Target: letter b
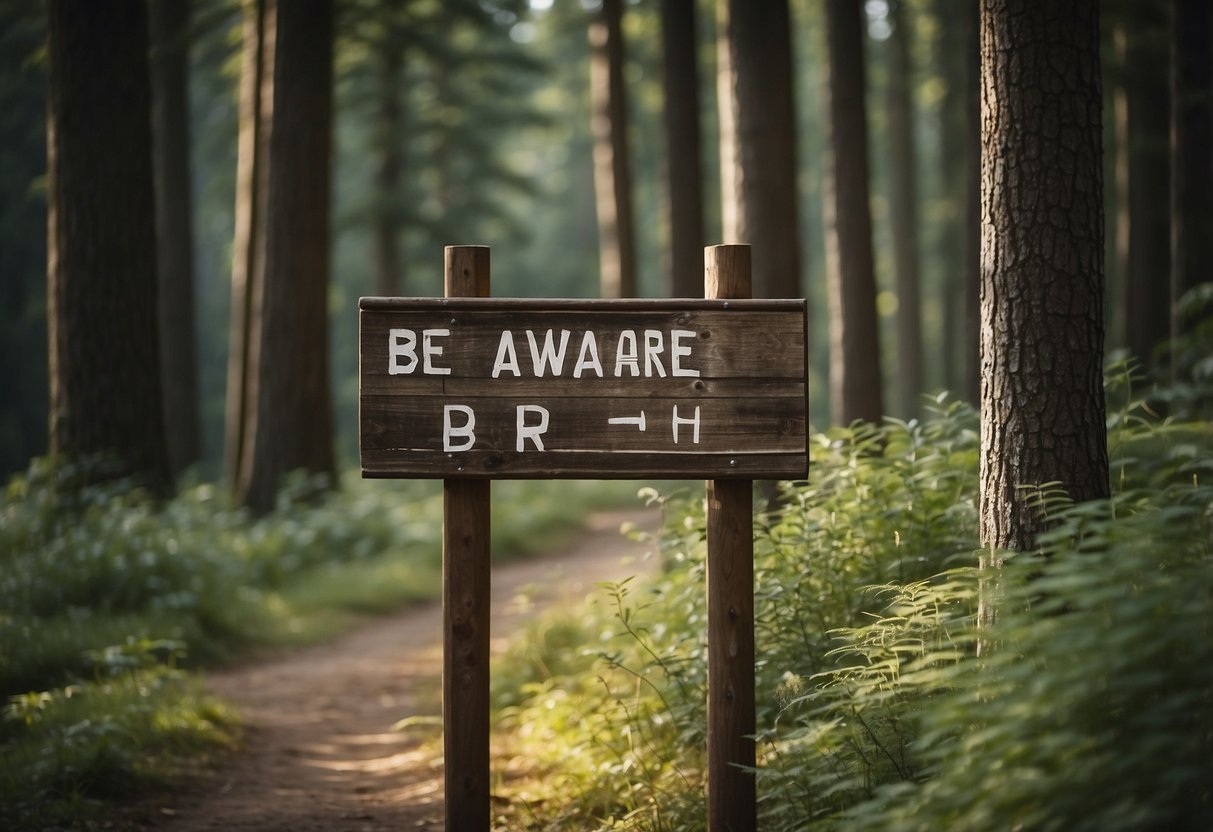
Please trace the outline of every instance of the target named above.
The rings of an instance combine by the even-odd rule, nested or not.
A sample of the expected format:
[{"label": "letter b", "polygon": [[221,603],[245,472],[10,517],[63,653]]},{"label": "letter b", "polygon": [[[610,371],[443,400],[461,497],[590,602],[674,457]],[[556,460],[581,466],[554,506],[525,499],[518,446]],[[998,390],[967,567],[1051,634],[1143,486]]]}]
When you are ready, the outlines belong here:
[{"label": "letter b", "polygon": [[[460,405],[445,405],[443,417],[443,449],[447,452],[463,452],[471,449],[475,443],[475,414],[471,407]],[[451,417],[452,412],[459,412],[464,414],[466,418],[464,424],[457,426],[452,424]],[[451,440],[458,439],[463,440],[458,446]]]}]

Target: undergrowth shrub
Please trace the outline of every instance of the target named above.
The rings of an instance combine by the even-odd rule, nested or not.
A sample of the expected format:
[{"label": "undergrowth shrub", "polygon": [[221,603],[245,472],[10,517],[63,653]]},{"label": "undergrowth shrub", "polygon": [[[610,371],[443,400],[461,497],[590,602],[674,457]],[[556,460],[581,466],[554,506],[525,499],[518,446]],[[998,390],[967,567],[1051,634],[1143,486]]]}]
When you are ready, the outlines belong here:
[{"label": "undergrowth shrub", "polygon": [[[976,571],[977,424],[971,408],[940,401],[929,421],[855,427],[813,437],[809,480],[785,485],[778,503],[755,519],[759,827],[765,830],[820,829],[911,830],[1208,828],[1213,770],[1213,559],[1210,540],[1212,493],[1201,483],[1213,457],[1213,432],[1207,424],[1156,420],[1128,384],[1109,391],[1123,403],[1110,421],[1115,499],[1075,506],[1046,484],[1030,495],[1056,522],[1036,553],[1010,558],[995,583]],[[576,618],[540,622],[514,648],[497,675],[496,692],[509,748],[510,828],[688,830],[703,829],[706,626],[702,497],[651,497],[663,501],[665,571],[657,581],[610,586]],[[996,628],[976,630],[978,597],[998,590]]]}]

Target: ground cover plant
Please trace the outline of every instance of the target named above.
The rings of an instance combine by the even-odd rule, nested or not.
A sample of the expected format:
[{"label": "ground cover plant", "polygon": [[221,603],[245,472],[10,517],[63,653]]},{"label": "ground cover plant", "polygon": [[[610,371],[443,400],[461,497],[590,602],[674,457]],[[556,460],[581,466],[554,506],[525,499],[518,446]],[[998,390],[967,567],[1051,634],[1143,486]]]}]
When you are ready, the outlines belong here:
[{"label": "ground cover plant", "polygon": [[[321,491],[305,479],[292,481],[271,513],[259,518],[231,507],[214,484],[195,483],[170,500],[157,500],[127,481],[79,487],[77,470],[40,461],[9,483],[0,512],[0,695],[5,703],[0,723],[0,828],[36,828],[84,822],[98,811],[92,800],[128,797],[165,782],[176,771],[231,748],[238,739],[237,719],[221,704],[205,697],[189,669],[331,635],[363,618],[436,595],[440,586],[441,485],[423,482],[363,482],[352,472],[335,492]],[[621,483],[502,483],[494,490],[493,556],[508,559],[539,551],[575,530],[589,508],[628,501],[636,489]]]},{"label": "ground cover plant", "polygon": [[[813,437],[810,479],[786,485],[778,507],[755,517],[759,815],[761,829],[1205,829],[1213,818],[1213,430],[1207,422],[1159,419],[1134,393],[1123,371],[1110,386],[1114,499],[1075,506],[1050,485],[1024,494],[1056,521],[1037,551],[1011,557],[996,577],[976,571],[977,420],[970,408],[940,400],[928,420],[835,430]],[[503,730],[502,795],[511,798],[505,821],[510,828],[687,830],[704,829],[705,658],[704,529],[701,494],[650,496],[665,503],[665,571],[657,581],[606,586],[595,604],[572,615],[537,623],[495,675]],[[979,631],[975,623],[978,600],[997,607],[995,625]]]}]

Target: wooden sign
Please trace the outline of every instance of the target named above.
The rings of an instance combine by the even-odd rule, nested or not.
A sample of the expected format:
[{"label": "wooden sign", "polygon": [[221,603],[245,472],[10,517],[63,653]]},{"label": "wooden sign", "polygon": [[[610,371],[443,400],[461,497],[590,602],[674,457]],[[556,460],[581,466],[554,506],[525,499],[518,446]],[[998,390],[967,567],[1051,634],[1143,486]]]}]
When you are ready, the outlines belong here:
[{"label": "wooden sign", "polygon": [[474,478],[796,478],[807,474],[806,309],[803,300],[649,300],[599,301],[462,298],[433,299],[363,298],[360,302],[361,466],[365,477]]}]

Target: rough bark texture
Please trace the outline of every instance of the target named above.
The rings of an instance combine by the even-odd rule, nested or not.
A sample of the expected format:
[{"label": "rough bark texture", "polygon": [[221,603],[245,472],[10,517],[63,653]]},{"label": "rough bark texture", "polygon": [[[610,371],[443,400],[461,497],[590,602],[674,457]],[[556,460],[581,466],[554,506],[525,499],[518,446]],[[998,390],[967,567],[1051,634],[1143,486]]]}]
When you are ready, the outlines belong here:
[{"label": "rough bark texture", "polygon": [[[1205,0],[1172,0],[1171,109],[1171,168],[1172,172],[1171,211],[1171,337],[1175,341],[1185,333],[1185,324],[1178,312],[1178,300],[1197,284],[1209,280],[1210,264],[1213,259],[1213,155],[1209,152],[1213,143],[1213,47],[1210,43],[1210,32],[1213,27],[1213,6]],[[1172,364],[1173,373],[1177,379],[1181,368]]]},{"label": "rough bark texture", "polygon": [[166,430],[170,460],[174,474],[178,475],[201,458],[201,443],[194,287],[187,70],[188,65],[190,5],[186,2],[161,2],[148,3],[152,41],[153,128],[155,171],[159,284],[160,333]]},{"label": "rough bark texture", "polygon": [[170,477],[163,419],[157,317],[157,282],[147,15],[143,0],[113,0],[83,4],[59,0],[47,4],[48,64],[48,302],[50,377],[50,452],[72,458],[94,455],[114,456],[120,465],[113,473],[138,475],[158,490],[167,490]]},{"label": "rough bark texture", "polygon": [[661,0],[663,67],[664,117],[667,151],[666,158],[669,208],[670,258],[667,291],[671,297],[697,297],[701,294],[704,234],[700,131],[699,120],[699,81],[694,0]]},{"label": "rough bark texture", "polygon": [[1022,488],[1058,482],[1077,501],[1107,496],[1109,489],[1104,399],[1102,381],[1104,255],[1101,152],[1101,91],[1097,0],[983,0],[981,37],[983,138],[982,243],[982,427],[980,529],[982,544],[993,549],[1029,550],[1045,524],[1041,513],[1025,501]]},{"label": "rough bark texture", "polygon": [[826,0],[826,11],[829,76],[826,94],[829,100],[830,148],[826,188],[826,255],[830,312],[830,382],[833,423],[845,425],[857,420],[879,422],[884,414],[881,387],[880,353],[875,301],[876,296],[869,197],[868,138],[864,105],[865,87],[862,7],[851,0]]},{"label": "rough bark texture", "polygon": [[1170,175],[1168,145],[1170,108],[1163,20],[1154,21],[1147,16],[1141,25],[1127,27],[1124,82],[1125,86],[1127,157],[1127,228],[1124,235],[1126,292],[1124,304],[1126,341],[1132,355],[1150,365],[1155,348],[1169,337],[1170,216],[1169,211]]},{"label": "rough bark texture", "polygon": [[254,258],[249,341],[245,437],[236,500],[260,512],[272,508],[281,477],[296,468],[333,477],[335,469],[329,381],[327,317],[328,239],[331,139],[333,15],[330,0],[279,3],[271,0],[266,5],[264,31],[261,128],[266,149],[257,178],[264,189],[264,211],[258,231],[264,235],[264,256]]},{"label": "rough bark texture", "polygon": [[791,298],[804,296],[800,280],[801,258],[798,221],[795,130],[789,12],[787,0],[718,0],[718,94],[719,100],[723,238],[727,244],[751,244],[754,297]]},{"label": "rough bark texture", "polygon": [[629,156],[627,140],[627,106],[623,75],[624,51],[622,32],[623,0],[603,0],[602,8],[590,23],[592,123],[595,192],[599,229],[601,296],[605,298],[629,298],[637,295],[636,259]]},{"label": "rough bark texture", "polygon": [[911,88],[913,76],[908,15],[903,2],[896,0],[889,5],[892,33],[888,41],[889,59],[887,101],[890,154],[889,165],[889,198],[896,292],[898,300],[897,322],[898,370],[897,386],[900,415],[909,418],[917,415],[920,409],[919,399],[924,390],[921,314],[920,262],[917,184],[917,160]]}]

